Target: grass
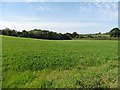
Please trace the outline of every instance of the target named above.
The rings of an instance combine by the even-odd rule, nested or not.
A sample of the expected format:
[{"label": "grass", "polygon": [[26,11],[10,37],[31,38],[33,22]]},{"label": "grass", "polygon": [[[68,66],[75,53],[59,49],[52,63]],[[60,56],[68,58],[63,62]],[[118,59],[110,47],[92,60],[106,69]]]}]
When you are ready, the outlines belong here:
[{"label": "grass", "polygon": [[0,35],[0,89],[2,89],[2,37]]},{"label": "grass", "polygon": [[44,40],[36,39],[20,38],[5,36],[3,36],[2,39],[3,40],[2,45],[2,72],[3,78],[2,76],[3,82],[2,87],[5,88],[100,88],[98,87],[105,88],[116,88],[118,85],[118,41],[116,40],[61,40],[63,41],[55,40]]}]

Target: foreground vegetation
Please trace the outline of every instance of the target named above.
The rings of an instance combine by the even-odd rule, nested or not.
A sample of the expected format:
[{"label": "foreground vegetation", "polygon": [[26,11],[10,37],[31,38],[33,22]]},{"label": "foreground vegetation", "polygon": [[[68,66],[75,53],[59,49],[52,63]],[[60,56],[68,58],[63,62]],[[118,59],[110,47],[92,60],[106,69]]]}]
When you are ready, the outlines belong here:
[{"label": "foreground vegetation", "polygon": [[61,41],[57,40],[56,41],[52,40],[31,39],[23,38],[11,37],[7,36],[3,36],[2,51],[3,52],[2,59],[3,71],[2,69],[3,88],[100,88],[98,87],[105,88],[116,88],[118,83],[118,41],[116,40],[65,40]]}]

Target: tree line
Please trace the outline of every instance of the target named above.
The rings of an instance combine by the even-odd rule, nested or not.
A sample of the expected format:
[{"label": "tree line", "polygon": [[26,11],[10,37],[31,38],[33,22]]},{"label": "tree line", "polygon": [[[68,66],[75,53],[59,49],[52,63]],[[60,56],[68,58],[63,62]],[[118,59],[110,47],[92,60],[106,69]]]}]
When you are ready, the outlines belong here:
[{"label": "tree line", "polygon": [[19,37],[33,38],[42,39],[58,40],[70,40],[72,39],[65,34],[58,33],[46,30],[36,29],[29,31],[24,30],[20,32],[21,31],[12,30],[8,28],[4,28],[6,29],[0,30],[2,31],[2,35],[12,36]]},{"label": "tree line", "polygon": [[[12,30],[13,29],[5,28],[5,29],[0,30],[0,31],[2,35],[7,35],[7,36],[15,36],[15,37],[37,38],[37,39],[50,39],[50,40],[70,40],[74,38],[78,38],[79,39],[79,38],[99,38],[99,39],[108,39],[108,37],[105,36],[104,35],[109,35],[110,37],[120,37],[120,29],[119,28],[113,28],[112,30],[110,30],[110,32],[104,33],[104,35],[103,34],[101,34],[101,32],[95,34],[78,34],[77,32],[73,32],[73,33],[65,33],[65,34],[62,34],[62,33],[56,33],[56,32],[48,31],[48,30],[35,29],[30,31],[26,31],[26,30],[24,30],[20,32],[20,31],[17,31],[17,30]],[[102,36],[99,36],[99,35],[102,35]]]}]

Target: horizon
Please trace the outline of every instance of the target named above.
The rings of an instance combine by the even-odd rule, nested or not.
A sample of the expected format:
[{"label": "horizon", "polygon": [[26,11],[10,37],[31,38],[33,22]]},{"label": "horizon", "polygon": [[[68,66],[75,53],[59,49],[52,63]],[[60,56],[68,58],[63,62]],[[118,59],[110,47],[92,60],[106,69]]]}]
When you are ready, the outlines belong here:
[{"label": "horizon", "polygon": [[0,15],[1,19],[0,23],[1,25],[0,29],[3,29],[7,27],[11,29],[14,29],[18,31],[26,30],[27,31],[34,29],[50,30],[51,31],[61,33],[69,33],[76,32],[82,34],[100,33],[98,32],[104,33],[108,32],[113,28],[118,27],[118,2],[2,2],[0,3],[1,7],[2,15]]},{"label": "horizon", "polygon": [[[111,32],[109,31],[107,32],[103,32],[105,33],[100,32],[94,33],[80,33],[76,32],[78,34],[99,34],[97,33],[105,34]],[[71,34],[75,32],[73,31],[74,32],[64,32],[64,33],[52,31],[53,30],[45,30],[46,31],[58,33],[64,34],[69,33]],[[15,29],[12,29],[8,27],[4,28],[5,29],[14,30],[18,32],[22,32],[23,30],[19,31]],[[31,30],[27,30],[23,29],[28,32],[29,31],[36,30],[36,29],[36,28]],[[43,29],[37,29],[37,30],[41,30],[44,31]],[[0,29],[0,30],[4,30],[2,29]],[[113,27],[116,28],[118,27]],[[112,29],[111,28],[111,30],[112,30]]]}]

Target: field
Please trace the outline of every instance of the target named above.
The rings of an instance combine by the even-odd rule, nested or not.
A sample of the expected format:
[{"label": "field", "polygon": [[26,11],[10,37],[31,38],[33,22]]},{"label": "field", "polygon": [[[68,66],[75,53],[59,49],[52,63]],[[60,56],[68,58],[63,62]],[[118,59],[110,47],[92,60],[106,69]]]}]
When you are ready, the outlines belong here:
[{"label": "field", "polygon": [[107,87],[108,88],[116,88],[118,85],[118,41],[116,40],[61,40],[63,41],[55,40],[42,40],[38,39],[20,38],[5,36],[3,36],[2,39],[2,87],[5,88],[99,88],[99,87],[103,88]]}]

